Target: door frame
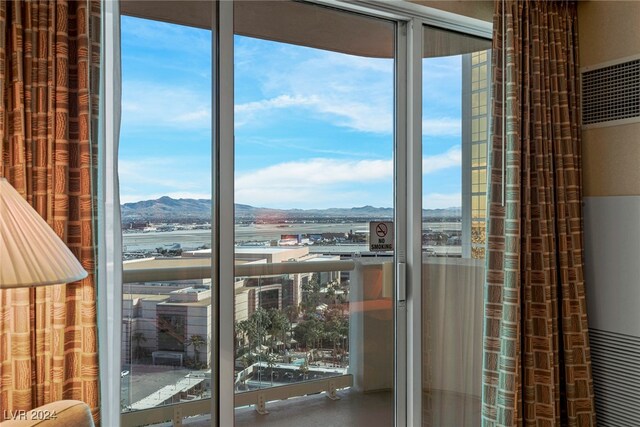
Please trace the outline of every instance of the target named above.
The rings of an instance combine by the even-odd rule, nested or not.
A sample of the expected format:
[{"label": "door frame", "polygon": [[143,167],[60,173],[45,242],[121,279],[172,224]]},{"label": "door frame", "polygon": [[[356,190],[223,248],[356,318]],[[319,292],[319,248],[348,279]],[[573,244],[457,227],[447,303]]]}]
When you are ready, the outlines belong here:
[{"label": "door frame", "polygon": [[[421,426],[422,420],[422,251],[421,245],[422,223],[422,77],[423,26],[429,25],[473,35],[492,38],[492,23],[410,3],[375,0],[364,0],[349,2],[338,0],[307,0],[311,3],[396,22],[396,44],[394,87],[394,167],[395,281],[394,304],[395,346],[394,386],[395,426]],[[212,134],[212,186],[214,202],[212,213],[212,283],[234,283],[234,253],[223,248],[234,248],[234,49],[233,0],[213,1],[212,44]],[[211,356],[213,396],[211,406],[211,425],[234,426],[234,393],[233,386],[234,353],[233,286],[215,286],[212,329],[214,346]]]}]

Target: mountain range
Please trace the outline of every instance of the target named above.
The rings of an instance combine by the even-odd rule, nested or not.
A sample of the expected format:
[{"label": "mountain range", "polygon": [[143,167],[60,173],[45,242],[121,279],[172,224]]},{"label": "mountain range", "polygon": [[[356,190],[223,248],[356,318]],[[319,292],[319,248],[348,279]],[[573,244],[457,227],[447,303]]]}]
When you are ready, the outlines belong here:
[{"label": "mountain range", "polygon": [[[207,220],[211,218],[211,199],[174,199],[166,195],[158,199],[122,204],[121,209],[123,222],[132,221],[173,222]],[[320,219],[337,218],[362,218],[381,219],[393,217],[393,208],[367,206],[347,208],[307,209],[276,209],[250,206],[245,204],[235,204],[235,214],[237,219],[253,220],[257,218],[274,220],[283,219],[305,219],[316,218]],[[461,208],[457,207],[442,209],[423,209],[423,218],[461,217]]]}]

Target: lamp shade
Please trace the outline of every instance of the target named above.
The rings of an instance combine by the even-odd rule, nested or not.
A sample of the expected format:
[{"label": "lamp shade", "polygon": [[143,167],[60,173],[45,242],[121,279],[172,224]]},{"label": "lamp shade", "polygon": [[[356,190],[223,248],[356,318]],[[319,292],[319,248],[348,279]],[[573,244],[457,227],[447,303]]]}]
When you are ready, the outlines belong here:
[{"label": "lamp shade", "polygon": [[0,177],[0,289],[26,287],[57,284],[74,282],[87,276],[87,272],[83,269],[79,262],[66,245],[49,226],[46,222],[10,184],[5,178]]}]

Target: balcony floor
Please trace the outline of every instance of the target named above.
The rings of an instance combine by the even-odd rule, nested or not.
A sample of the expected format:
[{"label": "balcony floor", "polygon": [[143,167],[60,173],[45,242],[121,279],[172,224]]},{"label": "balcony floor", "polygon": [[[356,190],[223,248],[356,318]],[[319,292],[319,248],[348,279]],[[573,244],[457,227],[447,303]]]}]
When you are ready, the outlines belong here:
[{"label": "balcony floor", "polygon": [[[338,393],[341,399],[337,401],[330,400],[323,394],[274,402],[267,404],[268,415],[260,415],[251,407],[236,409],[235,427],[263,426],[268,427],[301,427],[354,426],[379,427],[393,426],[393,396],[392,392],[361,393],[350,390],[343,390]],[[478,398],[443,392],[433,392],[423,394],[423,427],[474,427],[480,425],[480,403]],[[184,420],[184,427],[210,427],[210,417],[203,416]]]},{"label": "balcony floor", "polygon": [[[285,427],[325,427],[329,425],[342,426],[393,426],[393,394],[389,392],[367,393],[365,394],[349,390],[345,390],[338,393],[340,401],[332,401],[323,394],[267,404],[268,415],[264,416],[259,415],[253,408],[244,408],[236,410],[236,427],[262,426]],[[327,423],[330,416],[331,423]]]}]

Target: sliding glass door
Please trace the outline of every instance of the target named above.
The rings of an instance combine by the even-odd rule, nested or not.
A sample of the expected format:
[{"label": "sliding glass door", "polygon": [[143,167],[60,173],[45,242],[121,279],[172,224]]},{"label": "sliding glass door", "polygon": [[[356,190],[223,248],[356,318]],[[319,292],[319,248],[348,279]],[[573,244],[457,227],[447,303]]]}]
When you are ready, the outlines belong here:
[{"label": "sliding glass door", "polygon": [[453,425],[463,427],[479,426],[481,422],[482,341],[484,276],[484,261],[487,178],[487,150],[489,138],[491,85],[491,44],[488,40],[425,25],[423,44],[423,212],[421,241],[423,260],[422,292],[423,334],[422,344],[423,426],[438,426]]},{"label": "sliding glass door", "polygon": [[[122,284],[121,365],[120,377],[121,389],[120,405],[123,413],[141,413],[185,401],[207,400],[212,397],[210,356],[215,351],[212,336],[212,299],[211,258],[195,256],[211,249],[211,173],[211,30],[124,15],[121,20],[122,86],[122,119],[119,156],[120,197],[121,201],[124,279]],[[127,4],[124,11],[145,12],[145,4]]]},{"label": "sliding glass door", "polygon": [[[290,423],[314,422],[329,425],[393,425],[395,372],[394,271],[394,127],[395,22],[298,2],[236,2],[234,10],[234,282],[234,365],[235,417],[237,426],[254,425],[268,410],[286,413]],[[310,413],[309,404],[323,408]],[[282,401],[299,395],[306,398]],[[344,400],[333,402],[325,396]]]},{"label": "sliding glass door", "polygon": [[189,416],[196,425],[340,425],[405,426],[477,425],[479,421],[484,223],[490,89],[488,40],[425,24],[445,25],[447,19],[400,5],[370,7],[326,0],[319,4],[295,1],[123,2],[122,35],[123,91],[120,160],[124,253],[121,377],[122,425],[178,423]]}]

